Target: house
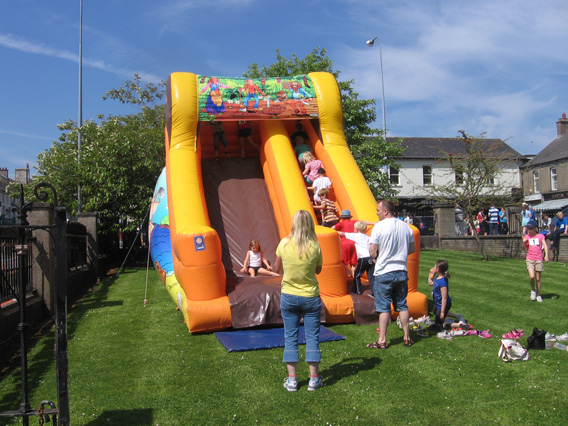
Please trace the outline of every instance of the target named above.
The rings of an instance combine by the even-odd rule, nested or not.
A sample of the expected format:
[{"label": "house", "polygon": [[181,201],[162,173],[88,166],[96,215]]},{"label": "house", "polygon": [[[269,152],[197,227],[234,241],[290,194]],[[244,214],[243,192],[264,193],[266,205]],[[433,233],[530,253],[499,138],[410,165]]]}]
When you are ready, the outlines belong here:
[{"label": "house", "polygon": [[553,214],[568,207],[568,120],[564,112],[557,122],[557,137],[539,153],[522,167],[523,194],[525,202],[531,204],[536,211]]},{"label": "house", "polygon": [[[404,216],[408,211],[414,216],[427,217],[433,215],[432,210],[433,201],[429,197],[428,187],[437,186],[459,181],[463,176],[456,175],[451,169],[448,161],[444,160],[450,153],[457,158],[465,158],[467,154],[464,138],[443,138],[410,137],[402,139],[402,146],[406,149],[401,158],[396,160],[400,168],[390,167],[389,173],[390,181],[394,189],[398,191],[399,207]],[[521,181],[519,169],[528,159],[499,139],[485,139],[479,142],[487,147],[486,152],[497,158],[503,159],[501,171],[495,179],[487,185],[486,193],[493,193],[506,192],[508,196],[513,191],[521,192]],[[400,138],[392,137],[387,137],[387,142],[395,142]]]},{"label": "house", "polygon": [[27,165],[26,169],[16,169],[15,179],[11,179],[9,176],[9,172],[7,168],[0,168],[0,225],[8,225],[15,224],[17,219],[16,214],[14,210],[14,206],[19,206],[19,200],[15,198],[10,197],[6,191],[7,186],[12,183],[17,182],[24,184],[28,184],[30,180],[30,174],[29,165]]}]

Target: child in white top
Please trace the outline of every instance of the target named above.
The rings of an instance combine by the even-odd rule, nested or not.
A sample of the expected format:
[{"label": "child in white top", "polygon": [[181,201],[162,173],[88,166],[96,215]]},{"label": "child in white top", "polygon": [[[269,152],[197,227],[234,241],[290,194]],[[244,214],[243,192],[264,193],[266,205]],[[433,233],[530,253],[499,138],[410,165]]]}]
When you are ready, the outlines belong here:
[{"label": "child in white top", "polygon": [[249,247],[245,259],[243,263],[243,268],[239,271],[242,273],[249,273],[253,278],[258,274],[273,276],[278,276],[280,275],[272,271],[273,269],[265,257],[258,241],[253,239],[249,245]]},{"label": "child in white top", "polygon": [[370,245],[370,237],[365,234],[368,224],[364,221],[357,221],[354,225],[356,232],[354,233],[346,233],[341,231],[337,231],[339,235],[345,237],[346,239],[354,241],[357,255],[357,264],[354,272],[355,288],[357,294],[361,294],[361,278],[365,272],[367,272],[371,293],[374,294],[373,285],[374,287],[374,262],[370,255],[369,249]]},{"label": "child in white top", "polygon": [[310,186],[306,189],[314,191],[314,203],[321,203],[321,199],[318,192],[322,189],[328,189],[332,186],[332,182],[326,175],[325,168],[319,168],[318,173],[318,177],[313,182],[312,186]]}]

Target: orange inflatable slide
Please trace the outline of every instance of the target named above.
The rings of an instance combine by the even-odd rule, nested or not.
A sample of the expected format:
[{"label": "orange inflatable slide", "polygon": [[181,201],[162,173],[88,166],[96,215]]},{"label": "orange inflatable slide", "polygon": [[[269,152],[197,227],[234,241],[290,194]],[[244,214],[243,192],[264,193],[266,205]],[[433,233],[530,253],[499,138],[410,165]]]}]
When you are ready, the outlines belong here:
[{"label": "orange inflatable slide", "polygon": [[[310,148],[323,165],[332,183],[338,209],[349,209],[355,220],[377,221],[376,202],[352,156],[345,139],[339,88],[332,74],[318,73],[292,77],[254,79],[204,76],[188,73],[174,73],[169,77],[167,87],[165,188],[173,269],[168,286],[170,293],[181,309],[190,332],[205,332],[223,329],[282,324],[279,314],[279,281],[278,277],[252,278],[239,273],[251,239],[259,240],[267,258],[273,263],[277,242],[290,232],[292,216],[299,209],[308,210],[318,222],[289,136],[300,128],[307,134]],[[378,321],[369,292],[359,295],[348,292],[350,284],[341,260],[341,243],[336,231],[317,225],[316,231],[322,249],[324,265],[318,279],[325,310],[321,320],[326,323],[370,323]],[[427,314],[427,297],[417,291],[420,238],[418,230],[412,226],[418,251],[409,258],[409,288],[408,303],[411,316],[418,317]],[[215,144],[213,132],[220,124],[226,137]]]}]

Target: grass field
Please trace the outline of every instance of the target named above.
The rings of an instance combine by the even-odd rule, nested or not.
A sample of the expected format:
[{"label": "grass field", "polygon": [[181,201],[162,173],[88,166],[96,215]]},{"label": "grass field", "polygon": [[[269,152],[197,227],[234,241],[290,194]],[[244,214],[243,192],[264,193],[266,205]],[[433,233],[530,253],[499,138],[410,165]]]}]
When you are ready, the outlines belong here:
[{"label": "grass field", "polygon": [[[523,328],[528,335],[534,326],[559,335],[568,331],[568,266],[560,263],[547,263],[543,278],[543,303],[532,302],[524,260],[499,258],[484,262],[478,254],[446,251],[422,251],[419,290],[431,296],[425,277],[437,258],[446,258],[450,265],[450,293],[454,301],[452,311],[461,313],[478,330],[490,329],[493,339],[483,339],[476,336],[458,337],[451,341],[413,336],[417,343],[411,349],[402,345],[402,330],[392,324],[386,337],[392,346],[386,350],[370,350],[364,345],[376,339],[375,326],[339,325],[329,327],[347,340],[322,344],[321,373],[326,386],[315,392],[307,392],[307,365],[299,364],[299,392],[288,392],[281,386],[287,371],[281,362],[283,349],[228,353],[212,334],[190,335],[182,319],[154,271],[150,271],[147,307],[143,305],[146,270],[131,269],[106,280],[69,311],[69,376],[72,425],[367,425],[374,424],[455,425],[518,424],[523,425],[568,424],[568,352],[557,350],[531,351],[529,362],[504,363],[498,357],[499,337],[513,328]],[[34,345],[30,353],[30,401],[36,409],[42,399],[57,401],[56,393],[53,330]],[[19,370],[15,368],[0,381],[0,411],[17,409],[20,402]],[[12,424],[1,418],[0,424]]]}]

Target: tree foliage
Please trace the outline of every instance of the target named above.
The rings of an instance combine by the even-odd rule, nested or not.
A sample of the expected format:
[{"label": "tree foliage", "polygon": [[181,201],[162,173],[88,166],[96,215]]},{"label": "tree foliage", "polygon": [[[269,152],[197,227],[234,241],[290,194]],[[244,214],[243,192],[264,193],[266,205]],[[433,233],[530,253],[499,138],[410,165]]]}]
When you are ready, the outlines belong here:
[{"label": "tree foliage", "polygon": [[[449,165],[448,173],[450,177],[445,184],[432,184],[429,189],[432,199],[439,204],[458,205],[471,225],[473,225],[480,208],[485,208],[493,204],[503,206],[511,205],[517,201],[513,194],[512,187],[508,187],[501,183],[498,191],[490,191],[490,182],[496,181],[508,160],[504,155],[498,153],[487,143],[485,134],[475,137],[468,135],[463,131],[461,131],[465,145],[466,155],[456,155],[451,152],[442,152],[439,162]],[[487,260],[488,256],[484,250],[480,239],[473,226],[472,230],[483,258]]]},{"label": "tree foliage", "polygon": [[280,51],[276,50],[276,62],[272,65],[260,67],[255,63],[251,64],[243,75],[250,78],[273,77],[282,77],[305,74],[312,72],[328,72],[334,75],[338,82],[341,94],[344,122],[344,130],[347,141],[358,165],[371,190],[376,198],[394,198],[396,194],[386,173],[381,173],[380,170],[386,166],[396,166],[395,159],[400,157],[403,151],[400,141],[393,143],[386,143],[382,130],[375,129],[369,126],[376,119],[375,106],[375,100],[359,100],[359,94],[353,89],[354,81],[339,81],[340,71],[333,69],[333,63],[325,49],[318,47],[301,59],[294,54],[288,59],[281,55]]},{"label": "tree foliage", "polygon": [[155,183],[164,165],[163,139],[164,125],[164,104],[157,104],[164,94],[164,83],[142,85],[139,76],[135,75],[134,81],[126,81],[125,86],[108,92],[104,98],[119,101],[123,103],[136,105],[141,109],[138,113],[121,116],[97,116],[98,121],[86,120],[81,127],[81,150],[79,163],[77,149],[78,131],[77,124],[71,120],[57,126],[62,132],[58,141],[54,142],[51,147],[38,155],[37,172],[33,178],[30,188],[42,181],[49,181],[57,191],[59,204],[64,205],[72,215],[76,214],[78,206],[78,186],[80,185],[84,211],[98,211],[103,224],[108,224],[107,230],[117,230],[120,219],[128,219],[133,228],[145,219]]}]

